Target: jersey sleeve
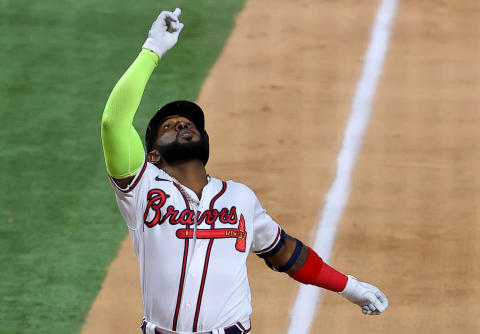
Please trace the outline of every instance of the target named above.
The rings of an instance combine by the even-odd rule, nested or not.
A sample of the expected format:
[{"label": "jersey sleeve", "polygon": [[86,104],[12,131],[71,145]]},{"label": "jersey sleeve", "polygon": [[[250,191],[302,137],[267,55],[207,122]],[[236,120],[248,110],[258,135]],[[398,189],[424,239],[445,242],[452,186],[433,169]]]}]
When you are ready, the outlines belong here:
[{"label": "jersey sleeve", "polygon": [[136,230],[143,222],[143,215],[145,203],[146,193],[149,187],[148,181],[152,178],[152,173],[156,173],[156,167],[146,161],[143,164],[129,185],[125,188],[120,188],[110,176],[110,182],[114,191],[118,207],[125,222],[130,230]]},{"label": "jersey sleeve", "polygon": [[275,222],[262,206],[257,197],[254,195],[254,199],[255,203],[254,205],[253,220],[254,232],[253,241],[251,249],[255,254],[260,254],[266,252],[275,247],[278,242],[280,238],[281,227]]}]

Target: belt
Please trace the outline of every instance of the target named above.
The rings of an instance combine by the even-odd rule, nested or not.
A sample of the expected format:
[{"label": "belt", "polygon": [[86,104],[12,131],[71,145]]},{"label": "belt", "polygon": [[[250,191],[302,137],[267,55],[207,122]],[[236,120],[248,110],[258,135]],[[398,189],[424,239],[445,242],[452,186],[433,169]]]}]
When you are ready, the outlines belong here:
[{"label": "belt", "polygon": [[[250,332],[250,327],[249,329],[245,329],[239,321],[237,324],[224,328],[223,330],[225,334],[246,334]],[[143,321],[141,327],[142,333],[145,334],[146,332],[146,323],[147,322]],[[171,332],[166,332],[160,329],[155,329],[155,333],[160,334],[170,333]],[[208,334],[212,334],[215,332],[204,332],[202,333]]]}]

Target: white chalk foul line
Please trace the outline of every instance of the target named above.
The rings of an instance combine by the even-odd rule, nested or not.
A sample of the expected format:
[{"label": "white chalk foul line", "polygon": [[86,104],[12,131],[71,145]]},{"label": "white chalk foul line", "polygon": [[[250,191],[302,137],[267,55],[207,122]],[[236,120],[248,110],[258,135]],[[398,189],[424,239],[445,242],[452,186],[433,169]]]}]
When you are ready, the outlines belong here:
[{"label": "white chalk foul line", "polygon": [[[351,174],[357,156],[362,144],[363,137],[366,131],[373,101],[378,81],[383,65],[389,41],[391,26],[396,12],[397,0],[383,0],[379,8],[371,35],[371,40],[367,52],[362,76],[358,83],[352,106],[352,110],[344,136],[341,150],[337,159],[337,166],[336,177],[326,197],[326,202],[319,223],[313,247],[326,262],[329,260],[335,238],[337,227],[344,209],[348,201],[350,190]],[[317,304],[321,296],[321,289],[311,285],[300,285],[296,301],[291,313],[291,320],[288,334],[307,334],[313,320]]]}]

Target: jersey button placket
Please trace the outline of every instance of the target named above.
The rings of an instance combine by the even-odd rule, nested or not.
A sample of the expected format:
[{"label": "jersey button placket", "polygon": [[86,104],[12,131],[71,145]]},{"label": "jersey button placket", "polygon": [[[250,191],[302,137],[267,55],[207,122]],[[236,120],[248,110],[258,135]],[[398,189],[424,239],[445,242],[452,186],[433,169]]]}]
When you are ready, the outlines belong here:
[{"label": "jersey button placket", "polygon": [[[197,228],[198,230],[199,221],[198,223],[198,218],[202,216],[201,215],[203,211],[203,206],[200,202],[197,207],[196,213],[195,213],[194,217],[194,221],[195,225]],[[202,239],[197,239],[196,241],[195,250],[199,250],[201,247],[202,243]]]}]

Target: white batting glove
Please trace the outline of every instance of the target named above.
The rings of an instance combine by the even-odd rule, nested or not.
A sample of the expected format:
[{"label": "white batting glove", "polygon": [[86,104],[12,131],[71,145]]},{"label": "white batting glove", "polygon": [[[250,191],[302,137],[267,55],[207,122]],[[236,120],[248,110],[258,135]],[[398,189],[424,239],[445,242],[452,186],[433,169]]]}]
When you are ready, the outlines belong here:
[{"label": "white batting glove", "polygon": [[[177,8],[173,12],[167,11],[162,11],[150,28],[147,39],[143,45],[142,48],[151,50],[161,58],[164,54],[176,44],[180,33],[185,25],[178,20],[181,13],[181,9]],[[171,32],[167,31],[171,28]]]},{"label": "white batting glove", "polygon": [[389,303],[387,298],[384,293],[380,291],[377,287],[367,283],[358,281],[359,280],[350,275],[347,275],[348,279],[347,284],[345,288],[342,292],[339,292],[343,297],[352,302],[358,305],[362,308],[362,313],[370,315],[377,315],[385,311],[388,307]]}]

